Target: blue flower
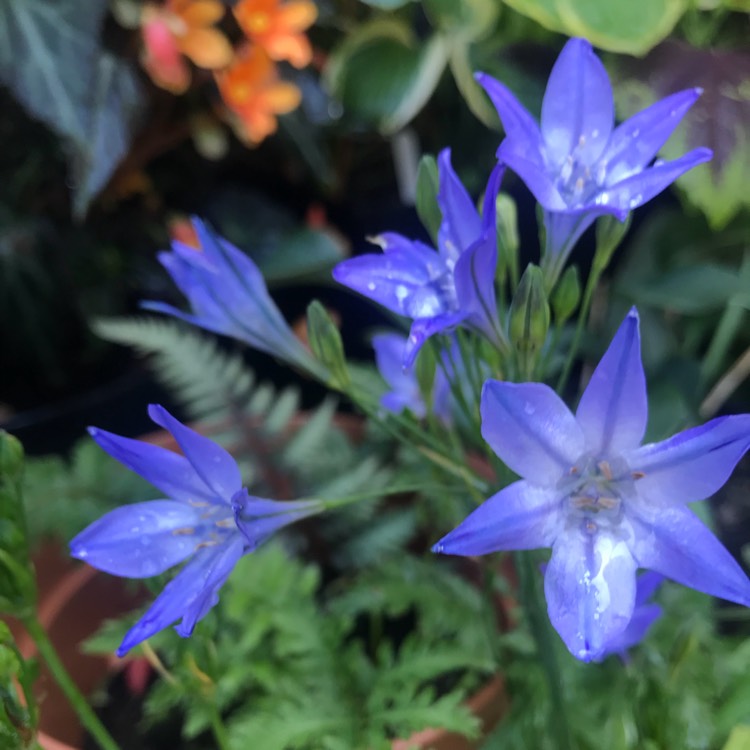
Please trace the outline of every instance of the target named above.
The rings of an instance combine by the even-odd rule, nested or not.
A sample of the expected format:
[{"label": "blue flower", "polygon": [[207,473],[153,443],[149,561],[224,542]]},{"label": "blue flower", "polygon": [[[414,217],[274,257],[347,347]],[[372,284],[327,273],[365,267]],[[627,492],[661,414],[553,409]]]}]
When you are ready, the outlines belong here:
[{"label": "blue flower", "polygon": [[125,505],[108,513],[81,532],[70,543],[71,555],[105,572],[129,578],[145,578],[158,575],[189,558],[188,562],[126,635],[117,652],[120,657],[136,645],[180,619],[177,631],[183,637],[190,636],[197,622],[218,602],[218,592],[241,557],[253,551],[278,529],[323,509],[318,501],[281,502],[254,497],[243,487],[239,470],[234,460],[223,448],[183,425],[160,406],[151,405],[148,412],[154,422],[171,433],[185,455],[147,443],[123,437],[92,427],[89,433],[101,447],[128,468],[145,478],[169,498]]},{"label": "blue flower", "polygon": [[476,77],[490,97],[502,121],[506,135],[497,152],[498,159],[517,173],[543,207],[546,232],[546,260],[559,270],[581,234],[599,216],[609,213],[623,221],[629,211],[652,199],[686,171],[711,158],[711,149],[696,148],[673,162],[658,161],[649,167],[657,153],[701,93],[700,89],[689,89],[673,94],[635,115],[615,128],[613,95],[606,70],[585,39],[572,39],[567,42],[552,70],[543,100],[540,126],[505,86],[488,75],[479,73]]},{"label": "blue flower", "polygon": [[[405,409],[409,409],[418,418],[426,417],[427,409],[415,373],[411,370],[405,370],[402,363],[407,341],[405,337],[397,333],[385,333],[375,335],[372,340],[376,358],[376,364],[380,373],[391,389],[381,397],[381,405],[384,409],[399,414]],[[445,421],[450,419],[449,398],[450,393],[448,381],[442,369],[437,367],[432,390],[432,410],[434,414]]]},{"label": "blue flower", "polygon": [[690,587],[746,606],[750,605],[750,581],[732,556],[686,505],[713,495],[724,483],[750,445],[750,415],[723,416],[658,443],[641,445],[647,422],[647,394],[641,358],[638,314],[630,311],[586,387],[575,416],[549,386],[537,383],[517,384],[490,380],[484,385],[481,402],[482,436],[497,455],[521,478],[489,499],[435,546],[433,551],[459,555],[480,555],[496,551],[552,547],[552,556],[545,574],[545,592],[552,623],[573,655],[585,661],[600,658],[622,637],[632,619],[636,600],[636,569],[647,568]]},{"label": "blue flower", "polygon": [[314,374],[325,377],[319,365],[295,336],[271,298],[260,270],[246,254],[213,232],[200,220],[192,219],[202,249],[197,250],[178,241],[172,242],[172,251],[159,253],[159,260],[189,301],[193,313],[185,313],[166,303],[152,301],[142,302],[143,308],[168,314],[205,329],[241,340],[253,347]]},{"label": "blue flower", "polygon": [[501,348],[507,347],[507,338],[498,321],[494,285],[497,252],[495,203],[504,168],[497,166],[488,180],[482,218],[450,164],[450,152],[446,149],[439,156],[439,185],[438,202],[443,215],[438,237],[438,252],[422,242],[410,240],[396,233],[386,233],[376,238],[384,254],[368,254],[343,261],[334,268],[333,275],[336,280],[396,313],[413,319],[403,363],[409,368],[427,337],[461,325],[474,329]]}]

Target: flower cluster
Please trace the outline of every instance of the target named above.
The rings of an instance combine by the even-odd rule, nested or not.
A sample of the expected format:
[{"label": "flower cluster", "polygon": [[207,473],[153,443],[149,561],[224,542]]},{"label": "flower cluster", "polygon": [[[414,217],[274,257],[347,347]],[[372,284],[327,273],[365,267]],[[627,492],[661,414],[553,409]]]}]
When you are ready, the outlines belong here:
[{"label": "flower cluster", "polygon": [[[720,417],[659,442],[643,444],[649,414],[637,309],[626,316],[584,390],[574,413],[545,382],[544,364],[561,339],[550,340],[550,296],[576,240],[596,218],[609,213],[620,220],[711,154],[699,148],[670,163],[651,161],[700,92],[690,89],[670,96],[615,128],[611,88],[603,67],[586,41],[575,38],[566,45],[552,72],[538,125],[503,84],[483,74],[478,78],[497,107],[506,130],[479,209],[453,169],[447,148],[438,156],[437,204],[442,215],[434,247],[392,232],[374,238],[382,252],[346,259],[333,270],[335,280],[410,321],[410,333],[380,333],[372,339],[377,367],[387,387],[379,403],[349,376],[340,337],[330,321],[327,341],[312,353],[297,339],[272,300],[257,266],[242,252],[195,220],[191,246],[177,240],[159,259],[190,302],[190,313],[158,301],[144,306],[244,342],[347,394],[375,419],[383,417],[404,442],[453,477],[470,476],[471,451],[483,441],[517,479],[494,494],[432,548],[441,554],[475,556],[496,552],[552,548],[543,583],[550,621],[573,656],[589,662],[624,652],[642,638],[661,610],[649,600],[663,577],[715,596],[750,607],[750,581],[737,562],[687,505],[715,494],[750,447],[750,414]],[[91,434],[106,451],[164,491],[172,499],[121,507],[90,526],[71,543],[72,554],[110,573],[139,577],[154,575],[190,557],[190,561],[125,638],[121,653],[181,617],[179,632],[185,636],[216,601],[217,592],[237,560],[282,526],[324,509],[323,501],[281,503],[249,496],[227,452],[180,424],[159,407],[151,407],[152,418],[174,435],[185,457],[97,430]],[[268,102],[290,106],[294,93],[269,77],[275,59],[305,65],[311,52],[300,31],[313,19],[303,2],[277,7],[275,0],[241,0],[232,11],[254,46],[237,54],[232,65],[215,75],[227,101],[256,141],[271,130]],[[542,268],[531,266],[520,280],[498,282],[498,195],[506,167],[517,172],[543,207],[546,237]],[[193,33],[215,40],[213,1],[171,2],[188,28],[179,49],[190,55]],[[561,330],[578,301],[556,323]],[[330,378],[337,366],[348,378]],[[573,343],[568,361],[579,353]]]},{"label": "flower cluster", "polygon": [[212,71],[225,107],[224,114],[240,139],[250,144],[258,143],[277,130],[276,115],[288,113],[298,106],[302,95],[297,87],[280,79],[276,61],[287,61],[298,69],[307,66],[312,58],[312,49],[304,32],[317,18],[316,6],[308,0],[291,0],[282,4],[277,0],[241,0],[231,9],[244,40],[235,48],[216,26],[225,16],[225,4],[216,0],[167,0],[162,4],[146,3],[142,9],[140,21],[143,46],[142,64],[155,84],[176,94],[183,93],[191,83],[191,71],[185,59],[192,61],[197,67]]}]

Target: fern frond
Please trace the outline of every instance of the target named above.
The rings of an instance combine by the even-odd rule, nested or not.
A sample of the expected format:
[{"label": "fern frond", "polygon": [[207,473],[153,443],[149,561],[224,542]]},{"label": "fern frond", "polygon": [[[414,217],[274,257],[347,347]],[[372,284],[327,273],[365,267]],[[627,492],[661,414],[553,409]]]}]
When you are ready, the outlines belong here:
[{"label": "fern frond", "polygon": [[[221,418],[232,410],[242,410],[255,390],[256,398],[261,389],[255,389],[256,379],[254,372],[247,366],[239,352],[228,352],[219,347],[214,339],[170,319],[142,317],[138,318],[99,318],[92,322],[92,331],[106,340],[132,347],[140,355],[149,356],[155,375],[175,396],[183,405],[191,417],[196,419]],[[269,406],[273,399],[273,388],[267,399]]]}]

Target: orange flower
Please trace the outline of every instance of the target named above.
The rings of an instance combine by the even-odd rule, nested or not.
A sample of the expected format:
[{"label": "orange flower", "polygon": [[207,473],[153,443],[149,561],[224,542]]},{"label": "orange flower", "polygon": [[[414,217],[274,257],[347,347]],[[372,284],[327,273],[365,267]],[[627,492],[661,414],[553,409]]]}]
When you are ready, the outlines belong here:
[{"label": "orange flower", "polygon": [[144,46],[142,57],[142,64],[154,82],[159,86],[177,94],[184,92],[190,82],[190,70],[183,58],[183,54],[200,67],[214,70],[230,64],[233,54],[232,48],[222,32],[210,27],[224,16],[224,5],[218,0],[167,0],[164,5],[144,4],[141,15],[141,27]]},{"label": "orange flower", "polygon": [[238,50],[233,64],[226,70],[214,73],[223,99],[233,116],[231,123],[240,139],[257,144],[276,131],[277,125],[276,115],[288,113],[297,107],[301,99],[301,93],[295,85],[280,80],[275,65],[263,50],[259,47],[249,45]]},{"label": "orange flower", "polygon": [[314,22],[317,16],[317,7],[308,0],[295,0],[280,5],[278,0],[240,0],[233,10],[238,23],[249,40],[264,48],[269,57],[275,60],[286,60],[299,69],[311,62],[312,50],[309,41],[303,32]]}]

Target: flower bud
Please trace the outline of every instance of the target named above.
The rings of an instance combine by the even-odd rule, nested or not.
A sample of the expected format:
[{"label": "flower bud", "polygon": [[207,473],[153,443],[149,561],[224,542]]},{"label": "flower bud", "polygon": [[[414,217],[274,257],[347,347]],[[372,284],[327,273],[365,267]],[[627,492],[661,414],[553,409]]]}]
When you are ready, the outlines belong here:
[{"label": "flower bud", "polygon": [[580,301],[581,291],[578,271],[576,266],[569,266],[563,274],[553,291],[551,301],[552,309],[555,321],[557,325],[563,325],[577,309]]},{"label": "flower bud", "polygon": [[330,374],[330,385],[341,390],[346,390],[351,383],[340,333],[330,316],[321,303],[316,300],[309,305],[307,312],[307,323],[309,344],[315,356],[328,370]]},{"label": "flower bud", "polygon": [[596,249],[593,261],[593,268],[599,272],[604,271],[609,264],[615,251],[627,232],[630,226],[632,214],[628,214],[627,218],[622,222],[612,215],[606,215],[599,218],[596,225]]},{"label": "flower bud", "polygon": [[510,338],[517,351],[525,355],[536,353],[540,350],[545,341],[550,322],[550,312],[544,287],[544,280],[541,269],[530,263],[522,276],[510,307]]},{"label": "flower bud", "polygon": [[[517,222],[517,210],[515,202],[508,194],[498,193],[496,200],[496,221],[498,244],[498,256],[497,279],[500,284],[504,283],[508,269],[518,269],[518,258],[519,240]],[[513,274],[513,278],[517,280],[517,270]]]}]

